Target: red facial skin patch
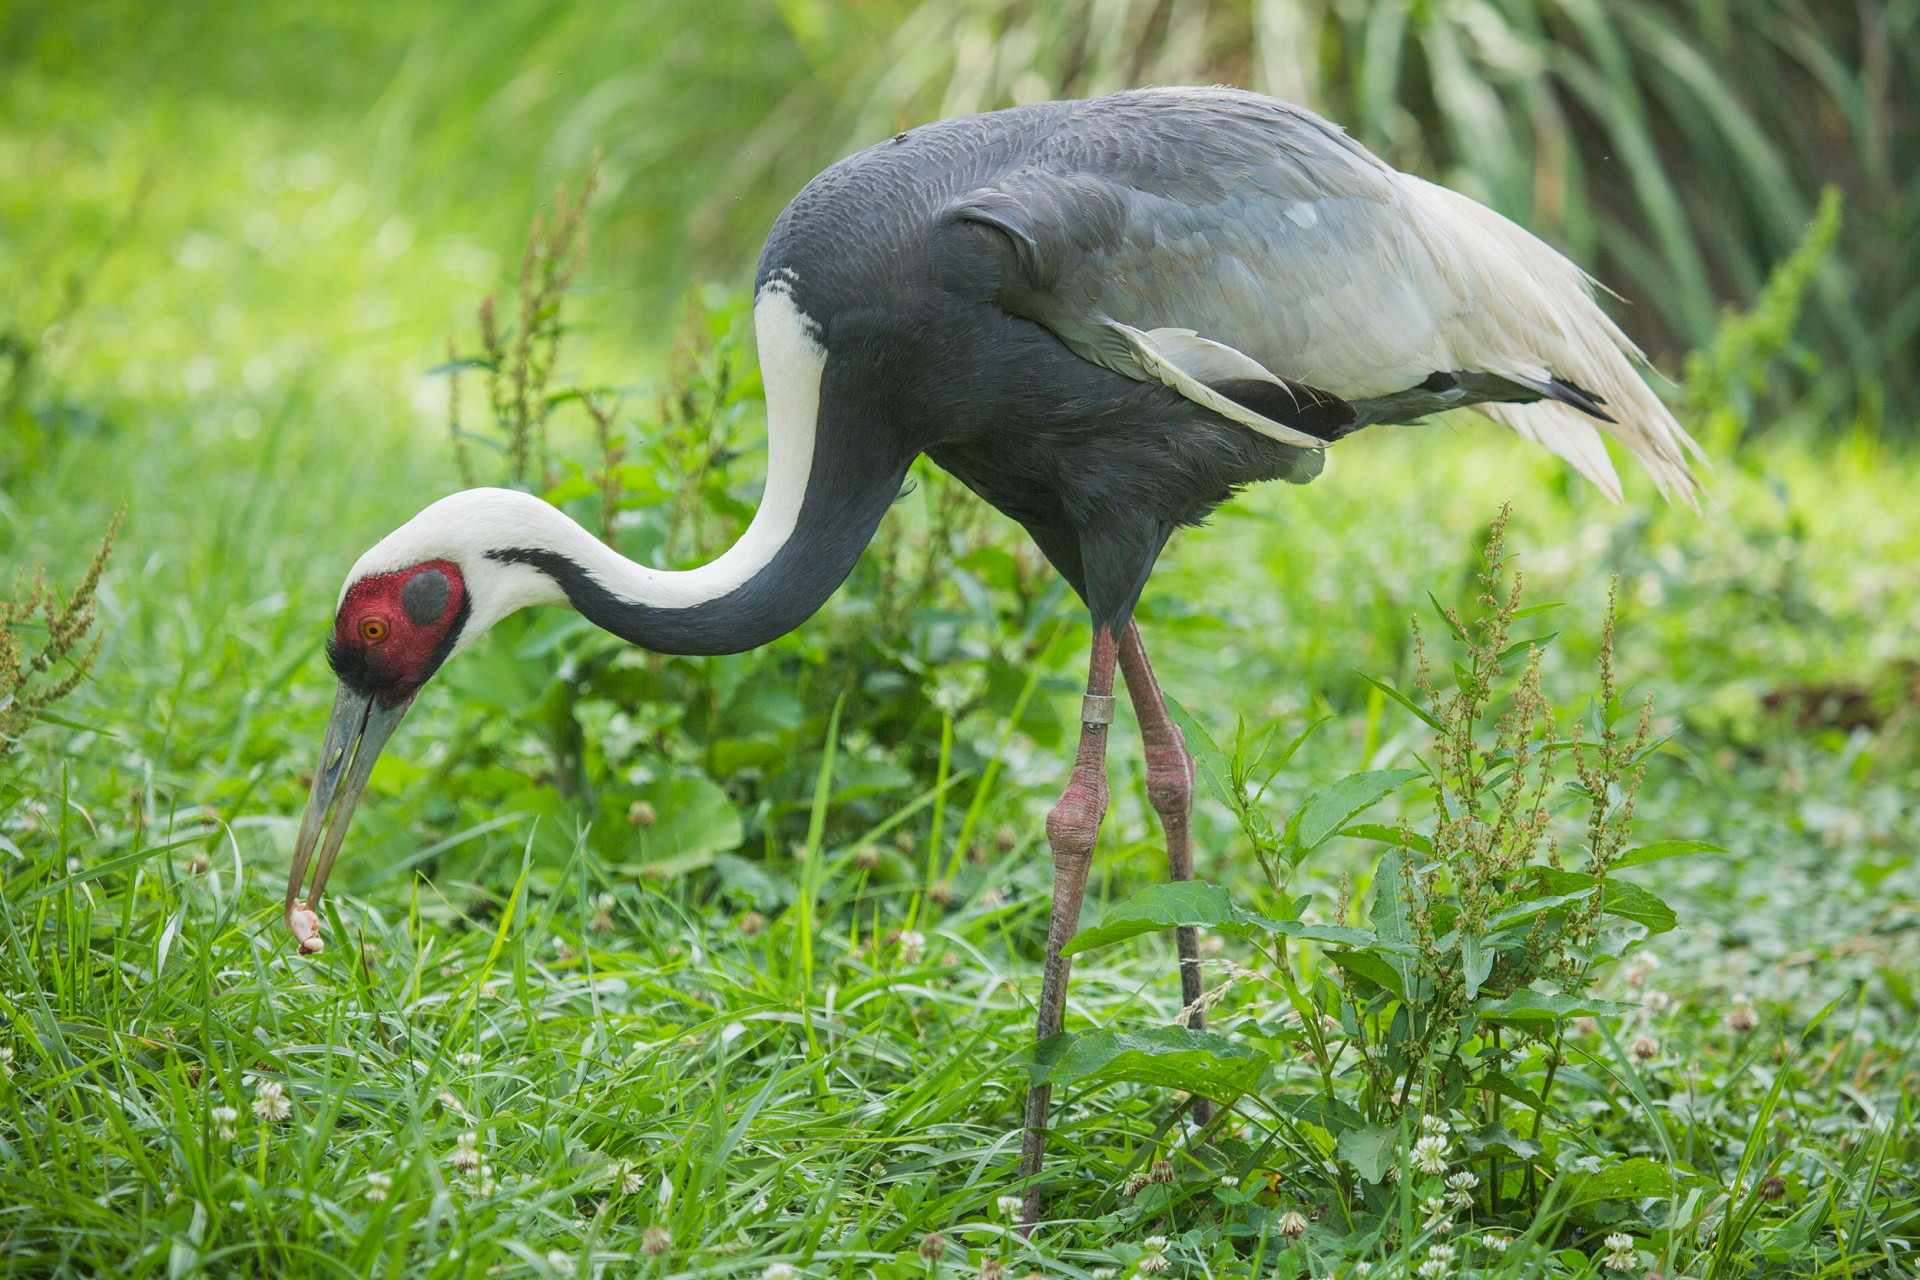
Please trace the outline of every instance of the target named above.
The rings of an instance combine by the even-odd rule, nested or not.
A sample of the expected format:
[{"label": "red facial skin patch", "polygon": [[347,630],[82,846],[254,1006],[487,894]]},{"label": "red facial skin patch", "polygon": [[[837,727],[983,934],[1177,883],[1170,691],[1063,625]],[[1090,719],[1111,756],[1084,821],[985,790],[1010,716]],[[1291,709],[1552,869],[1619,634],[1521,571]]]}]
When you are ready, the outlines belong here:
[{"label": "red facial skin patch", "polygon": [[457,566],[446,560],[433,560],[392,573],[367,577],[353,584],[339,608],[329,654],[336,673],[346,683],[364,693],[374,694],[389,705],[418,691],[448,653],[453,629],[467,608],[464,581]]}]

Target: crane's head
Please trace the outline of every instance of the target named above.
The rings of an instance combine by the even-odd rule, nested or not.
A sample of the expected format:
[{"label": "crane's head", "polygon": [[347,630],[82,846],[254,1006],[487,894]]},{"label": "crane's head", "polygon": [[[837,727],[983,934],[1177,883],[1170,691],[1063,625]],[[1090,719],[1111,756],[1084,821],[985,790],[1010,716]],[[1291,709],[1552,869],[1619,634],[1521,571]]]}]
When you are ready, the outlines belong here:
[{"label": "crane's head", "polygon": [[[285,903],[287,919],[305,954],[322,950],[317,915],[318,902],[357,803],[380,753],[423,685],[460,644],[473,610],[466,577],[452,559],[434,558],[389,571],[364,573],[358,564],[342,592],[326,654],[339,682],[305,814],[298,834]],[[304,907],[296,906],[307,865],[319,846],[311,892]]]},{"label": "crane's head", "polygon": [[[348,573],[337,603],[326,654],[339,683],[307,807],[297,837],[285,903],[287,921],[307,954],[320,951],[317,906],[357,803],[379,755],[425,683],[450,658],[508,614],[531,605],[568,603],[554,579],[527,563],[527,548],[546,548],[577,561],[604,549],[586,532],[538,497],[512,490],[480,488],[458,492],[431,504],[364,554]],[[310,861],[314,863],[313,883],[303,906],[298,896]]]}]

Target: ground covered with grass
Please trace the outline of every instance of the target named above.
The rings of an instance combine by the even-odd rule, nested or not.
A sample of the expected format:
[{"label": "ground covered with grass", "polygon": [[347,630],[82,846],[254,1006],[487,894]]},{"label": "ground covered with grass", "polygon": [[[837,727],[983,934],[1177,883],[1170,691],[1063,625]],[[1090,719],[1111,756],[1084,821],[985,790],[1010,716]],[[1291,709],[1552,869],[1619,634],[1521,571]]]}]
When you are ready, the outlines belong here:
[{"label": "ground covered with grass", "polygon": [[[407,196],[408,107],[349,122],[144,85],[120,98],[71,75],[18,74],[2,85],[0,265],[9,369],[0,467],[0,558],[70,590],[125,507],[100,589],[91,677],[18,734],[0,763],[0,1264],[17,1275],[1026,1275],[1912,1275],[1920,1229],[1916,1119],[1920,877],[1914,866],[1920,462],[1838,423],[1752,421],[1732,394],[1687,406],[1717,459],[1703,516],[1659,508],[1643,484],[1616,510],[1522,443],[1473,420],[1364,433],[1310,487],[1250,493],[1174,544],[1141,612],[1165,684],[1218,749],[1198,824],[1199,872],[1240,912],[1324,931],[1279,938],[1216,908],[1202,953],[1214,1040],[1183,1040],[1170,938],[1150,929],[1079,956],[1067,1015],[1084,1070],[1059,1073],[1044,1226],[1024,1241],[1008,1218],[1051,872],[1039,823],[1068,766],[1086,627],[1019,534],[928,472],[845,591],[809,626],[757,656],[665,661],[623,651],[566,614],[514,621],[435,680],[382,762],[336,878],[327,953],[296,958],[280,925],[281,882],[332,686],[320,651],[341,574],[363,547],[461,479],[444,427],[446,334],[470,351],[477,300],[510,280],[528,190],[475,185],[472,204]],[[1412,971],[1339,960],[1362,925],[1385,938],[1381,861],[1437,837],[1435,730],[1382,689],[1417,689],[1414,618],[1447,684],[1445,604],[1472,622],[1485,529],[1510,500],[1506,544],[1530,602],[1562,606],[1514,625],[1540,646],[1539,699],[1563,726],[1653,715],[1626,848],[1713,846],[1621,867],[1611,898],[1632,910],[1594,925],[1575,1004],[1538,1021],[1487,1015],[1425,1074],[1400,1058]],[[734,297],[717,290],[670,351],[612,317],[621,263],[594,257],[577,292],[600,327],[571,340],[564,378],[624,388],[617,534],[631,554],[682,564],[725,544],[757,494],[758,403]],[[1165,867],[1136,747],[1122,731],[1085,925],[1114,937]],[[556,438],[554,497],[597,517],[590,423],[574,420]],[[1300,831],[1352,777],[1412,773],[1309,841]],[[1570,859],[1586,837],[1577,778],[1555,779],[1543,828]],[[1592,711],[1607,592],[1618,580],[1617,697]],[[1701,367],[1701,385],[1744,386],[1768,365],[1732,339]],[[1200,1142],[1185,1094],[1202,1081],[1228,1105]],[[1406,1087],[1370,1092],[1368,1065],[1399,1062]],[[476,426],[468,467],[498,469]],[[44,620],[10,623],[32,653]]]}]

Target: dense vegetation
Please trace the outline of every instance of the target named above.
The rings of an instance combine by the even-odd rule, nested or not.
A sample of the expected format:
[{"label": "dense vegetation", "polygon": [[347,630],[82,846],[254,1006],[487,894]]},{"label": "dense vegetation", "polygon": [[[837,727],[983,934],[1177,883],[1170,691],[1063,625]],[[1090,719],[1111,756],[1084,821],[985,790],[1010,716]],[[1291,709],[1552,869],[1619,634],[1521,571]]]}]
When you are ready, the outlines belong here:
[{"label": "dense vegetation", "polygon": [[[975,1275],[1911,1275],[1920,1238],[1915,748],[1920,732],[1918,464],[1898,442],[1914,419],[1914,6],[1567,4],[1341,4],[662,4],[491,8],[485,22],[387,6],[14,6],[0,27],[0,1025],[0,1263],[11,1274]],[[822,616],[760,653],[694,661],[632,653],[565,613],[517,618],[435,680],[380,767],[343,861],[326,955],[296,960],[279,926],[280,881],[331,687],[319,646],[344,566],[429,498],[467,481],[526,483],[653,563],[694,564],[728,543],[756,501],[763,421],[738,277],[779,200],[838,149],[919,115],[1137,81],[1222,77],[1308,96],[1405,163],[1457,181],[1573,244],[1640,303],[1689,422],[1717,458],[1705,517],[1659,508],[1642,484],[1615,510],[1546,457],[1475,419],[1363,433],[1309,489],[1251,493],[1172,547],[1141,614],[1201,756],[1200,889],[1170,894],[1136,747],[1122,734],[1067,1025],[1036,1066],[1057,1082],[1048,1225],[1025,1243],[1006,1220],[1050,872],[1038,821],[1064,774],[1087,636],[1072,599],[1016,531],[928,467]],[[1184,1034],[1165,924],[1205,922],[1211,1034]],[[1188,1088],[1227,1102],[1203,1144],[1182,1117]],[[572,194],[600,149],[601,188],[577,220]],[[546,248],[517,274],[535,210]]]}]

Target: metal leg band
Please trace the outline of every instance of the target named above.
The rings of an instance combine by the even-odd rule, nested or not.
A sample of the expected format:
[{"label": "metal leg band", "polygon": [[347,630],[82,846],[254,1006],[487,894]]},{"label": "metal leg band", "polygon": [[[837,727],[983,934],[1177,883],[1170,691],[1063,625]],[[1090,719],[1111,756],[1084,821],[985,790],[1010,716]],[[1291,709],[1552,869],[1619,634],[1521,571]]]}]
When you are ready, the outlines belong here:
[{"label": "metal leg band", "polygon": [[1113,696],[1086,694],[1083,699],[1082,724],[1090,726],[1103,726],[1112,724],[1114,720],[1115,700]]}]

